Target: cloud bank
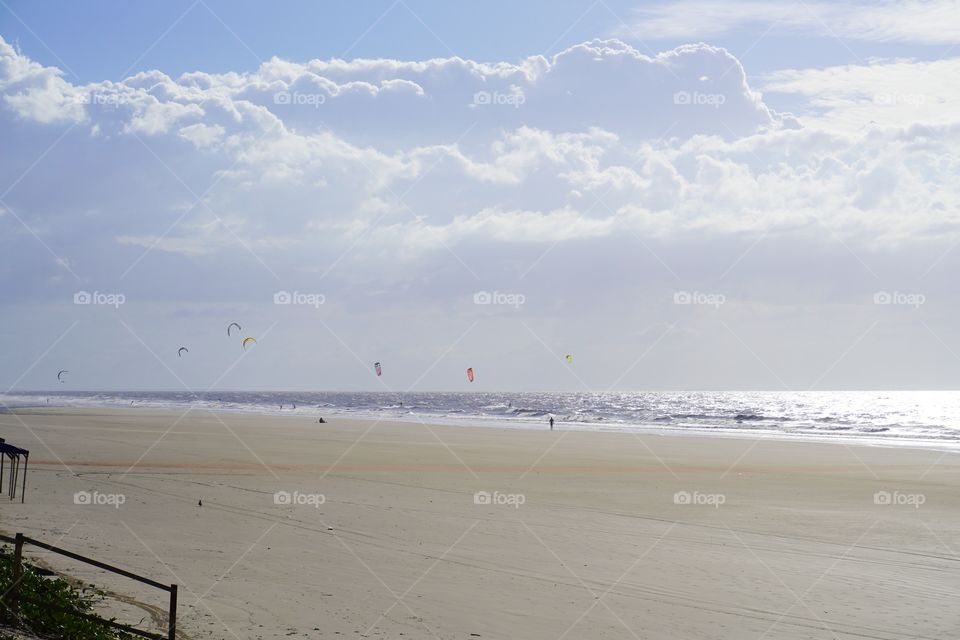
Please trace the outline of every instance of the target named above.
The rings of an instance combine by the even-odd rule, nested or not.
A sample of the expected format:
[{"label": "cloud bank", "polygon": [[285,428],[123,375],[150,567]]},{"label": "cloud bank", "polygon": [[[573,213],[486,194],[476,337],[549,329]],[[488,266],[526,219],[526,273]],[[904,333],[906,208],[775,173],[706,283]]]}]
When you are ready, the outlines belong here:
[{"label": "cloud bank", "polygon": [[[587,41],[549,58],[534,56],[516,63],[482,63],[465,59],[268,61],[252,74],[191,72],[174,79],[157,70],[83,86],[69,83],[59,69],[42,66],[0,40],[0,128],[12,152],[0,159],[3,259],[6,300],[15,305],[61,304],[79,288],[122,291],[174,323],[184,320],[182,304],[211,317],[257,300],[267,304],[276,289],[324,292],[328,317],[350,317],[358,332],[363,313],[394,313],[401,324],[421,319],[426,333],[459,335],[443,318],[471,319],[470,297],[477,290],[523,291],[530,302],[523,314],[616,317],[610,335],[631,335],[642,344],[671,323],[673,292],[708,286],[720,291],[746,316],[795,317],[798,291],[810,305],[833,305],[844,299],[868,300],[909,257],[920,257],[921,271],[935,273],[950,263],[958,236],[960,112],[944,108],[908,114],[900,103],[878,104],[874,95],[897,86],[907,62],[855,68],[784,72],[761,79],[765,91],[804,96],[808,107],[800,118],[770,108],[731,53],[708,45],[685,45],[650,58],[618,40]],[[588,321],[565,326],[566,340],[586,341]],[[591,348],[616,360],[621,349],[613,338]],[[628,323],[634,299],[643,299],[642,328]],[[377,342],[369,325],[358,342]],[[837,279],[838,264],[852,275]],[[495,317],[509,310],[484,309]]]}]

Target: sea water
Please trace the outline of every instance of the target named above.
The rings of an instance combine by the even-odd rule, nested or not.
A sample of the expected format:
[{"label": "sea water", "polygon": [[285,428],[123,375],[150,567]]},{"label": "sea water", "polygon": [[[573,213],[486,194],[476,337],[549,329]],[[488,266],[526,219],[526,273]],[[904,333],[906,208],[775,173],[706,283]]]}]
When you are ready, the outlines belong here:
[{"label": "sea water", "polygon": [[901,443],[960,444],[960,391],[812,391],[808,392],[738,391],[619,392],[476,392],[213,392],[202,394],[183,392],[19,392],[0,395],[0,409],[33,406],[88,407],[126,407],[183,410],[190,407],[224,411],[313,416],[353,416],[358,418],[542,429],[553,416],[557,428],[599,431],[660,431],[664,433],[709,432],[736,435],[764,435],[819,439],[849,439],[892,444]]}]

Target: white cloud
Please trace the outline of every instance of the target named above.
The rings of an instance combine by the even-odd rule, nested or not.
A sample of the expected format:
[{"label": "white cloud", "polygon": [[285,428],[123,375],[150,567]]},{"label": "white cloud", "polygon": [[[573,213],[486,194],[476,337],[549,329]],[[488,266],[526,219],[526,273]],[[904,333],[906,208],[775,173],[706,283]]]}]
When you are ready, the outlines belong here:
[{"label": "white cloud", "polygon": [[[519,65],[485,65],[458,59],[408,63],[368,60],[295,63],[272,59],[253,74],[187,74],[175,80],[159,72],[140,73],[119,83],[98,83],[81,88],[91,99],[82,115],[100,135],[70,138],[75,152],[112,149],[100,171],[76,180],[85,184],[107,179],[112,197],[123,198],[126,212],[140,196],[135,186],[108,181],[133,163],[126,134],[136,133],[164,163],[146,157],[152,171],[170,167],[201,194],[206,183],[217,182],[186,222],[169,229],[151,217],[121,215],[91,195],[70,200],[65,206],[100,211],[119,225],[111,235],[118,243],[195,256],[222,252],[241,243],[285,261],[308,255],[311,247],[368,240],[401,246],[407,261],[463,240],[511,244],[543,244],[637,232],[672,238],[693,234],[818,233],[872,246],[926,241],[934,229],[948,229],[960,198],[952,176],[957,164],[945,161],[958,137],[949,110],[938,106],[926,129],[845,130],[827,124],[862,120],[887,108],[874,98],[882,92],[930,90],[930,79],[945,77],[929,100],[936,105],[955,100],[954,61],[924,65],[902,62],[811,71],[786,71],[763,78],[767,92],[793,92],[809,98],[816,127],[800,130],[766,107],[759,93],[749,87],[738,61],[720,48],[687,45],[651,59],[616,41],[597,41],[572,47],[551,59],[532,58]],[[54,78],[62,95],[81,91],[5,46],[0,83],[16,94],[24,84]],[[479,86],[514,94],[509,87],[523,86],[524,105],[466,104]],[[172,194],[149,202],[157,220],[182,216],[186,194],[175,179]],[[274,94],[309,91],[325,96],[321,104],[277,104]],[[18,105],[15,115],[53,124],[58,118]],[[915,124],[921,113],[902,108],[892,125]],[[208,207],[229,223],[229,232],[211,221]],[[678,86],[688,86],[681,101],[672,92]],[[460,126],[480,112],[464,136]],[[735,68],[719,85],[702,78],[719,78]],[[669,136],[656,129],[672,120]]]},{"label": "white cloud", "polygon": [[571,209],[558,210],[544,213],[535,211],[505,211],[495,207],[482,210],[473,215],[456,217],[451,223],[433,230],[438,237],[449,243],[455,242],[465,237],[473,236],[504,242],[537,243],[555,243],[567,240],[606,236],[614,229],[614,222],[612,218],[591,218]]},{"label": "white cloud", "polygon": [[3,96],[3,102],[21,118],[42,123],[71,122],[81,122],[85,116],[84,104],[86,97],[83,92],[64,80],[60,70],[43,66],[20,55],[0,37],[0,90]]},{"label": "white cloud", "polygon": [[204,116],[204,111],[200,106],[193,104],[186,105],[174,102],[162,103],[158,101],[137,109],[124,130],[128,132],[150,135],[166,134],[174,124],[184,119]]},{"label": "white cloud", "polygon": [[224,242],[212,242],[210,237],[204,236],[199,236],[191,238],[182,237],[168,238],[156,235],[148,236],[119,236],[115,239],[119,244],[139,247],[151,250],[156,250],[192,256],[211,255],[223,248]]},{"label": "white cloud", "polygon": [[181,128],[178,133],[179,136],[193,143],[199,149],[210,147],[220,141],[225,133],[224,127],[217,125],[210,126],[200,123],[198,123]]},{"label": "white cloud", "polygon": [[877,61],[867,65],[848,65],[815,69],[781,70],[761,78],[760,83],[765,93],[797,94],[806,100],[807,108],[800,114],[807,125],[855,131],[874,126],[906,127],[915,124],[946,124],[960,121],[960,58],[951,58],[929,62],[907,60]]},{"label": "white cloud", "polygon": [[879,2],[774,2],[767,0],[735,0],[731,2],[712,2],[708,0],[678,0],[641,8],[635,11],[629,27],[617,31],[618,36],[628,38],[632,36],[648,39],[676,39],[685,40],[715,37],[751,27],[769,26],[774,30],[785,30],[819,37],[886,42],[936,43],[953,44],[960,41],[960,3],[955,0],[886,0]]},{"label": "white cloud", "polygon": [[[314,61],[304,64],[272,59],[250,74],[187,73],[176,80],[158,71],[139,73],[118,83],[104,82],[75,87],[65,82],[57,69],[40,67],[4,44],[0,51],[0,76],[5,100],[23,116],[47,123],[55,118],[76,120],[84,115],[83,104],[74,104],[76,94],[92,101],[88,111],[103,131],[111,121],[116,129],[152,136],[199,123],[234,129],[239,125],[261,129],[279,124],[303,134],[331,128],[340,136],[356,142],[399,138],[417,131],[421,140],[429,133],[437,142],[454,140],[467,133],[527,127],[557,131],[579,131],[592,127],[613,131],[619,136],[636,139],[665,136],[687,136],[696,133],[733,137],[785,125],[782,118],[769,110],[748,86],[738,61],[726,51],[705,45],[688,45],[652,58],[617,40],[597,40],[572,47],[548,59],[538,55],[516,64],[485,64],[454,58],[411,63],[388,60]],[[690,104],[678,111],[677,94],[720,97],[711,105]]]},{"label": "white cloud", "polygon": [[[762,78],[762,95],[728,51],[704,45],[684,46],[650,58],[617,41],[592,41],[547,58],[487,64],[456,58],[422,61],[369,60],[289,62],[273,58],[253,73],[190,73],[174,78],[153,70],[123,80],[75,86],[0,42],[0,133],[18,149],[0,162],[0,184],[16,184],[4,200],[30,230],[0,211],[4,299],[65,300],[73,282],[31,235],[33,231],[91,287],[121,286],[131,301],[222,301],[250,313],[249,299],[268,300],[276,289],[324,292],[330,302],[324,313],[348,308],[350,331],[368,309],[396,315],[397,325],[422,330],[429,349],[447,332],[452,342],[472,320],[456,304],[480,288],[529,293],[531,313],[583,320],[582,343],[606,343],[611,362],[624,352],[619,338],[675,323],[666,308],[676,288],[730,287],[730,309],[807,309],[800,337],[807,336],[810,318],[821,317],[828,337],[842,324],[855,337],[873,320],[835,314],[834,300],[868,299],[879,286],[870,270],[900,278],[904,256],[951,266],[951,247],[960,240],[960,124],[947,107],[957,98],[954,63],[883,62],[864,67],[787,71]],[[936,111],[878,104],[873,95],[894,91],[932,95]],[[777,92],[806,100],[802,122],[772,110],[763,99]],[[380,339],[380,319],[357,343]],[[315,321],[297,336],[316,341]],[[284,323],[284,340],[293,340],[298,325]],[[81,348],[113,348],[105,337]],[[711,344],[731,338],[723,331],[709,335]],[[870,127],[849,126],[867,117],[879,121]],[[269,326],[275,307],[259,316]],[[886,289],[913,290],[884,280]],[[791,343],[779,333],[771,344]],[[315,357],[299,371],[315,370]],[[828,367],[837,357],[821,353]],[[419,344],[405,336],[392,342]]]}]

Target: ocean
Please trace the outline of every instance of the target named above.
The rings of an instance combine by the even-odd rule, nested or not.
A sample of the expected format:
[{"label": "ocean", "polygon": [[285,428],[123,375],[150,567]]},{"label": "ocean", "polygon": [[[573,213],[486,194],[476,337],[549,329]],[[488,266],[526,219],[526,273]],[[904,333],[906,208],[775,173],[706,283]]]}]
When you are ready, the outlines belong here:
[{"label": "ocean", "polygon": [[75,407],[125,407],[185,410],[190,407],[223,411],[311,416],[338,416],[401,421],[524,428],[546,428],[549,417],[555,417],[557,429],[593,431],[685,433],[706,432],[733,435],[764,435],[806,439],[849,440],[876,443],[960,446],[960,391],[812,391],[808,392],[740,391],[629,392],[586,393],[582,392],[408,392],[223,392],[196,394],[185,392],[21,392],[0,394],[0,408],[48,406]]}]

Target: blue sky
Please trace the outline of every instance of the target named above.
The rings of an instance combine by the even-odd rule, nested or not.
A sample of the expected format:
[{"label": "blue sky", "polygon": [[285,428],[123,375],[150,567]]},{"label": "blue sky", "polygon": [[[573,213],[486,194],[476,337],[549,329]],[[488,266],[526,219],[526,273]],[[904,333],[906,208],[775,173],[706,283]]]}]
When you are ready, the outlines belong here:
[{"label": "blue sky", "polygon": [[[557,3],[284,3],[282,11],[267,3],[32,3],[0,2],[0,290],[2,311],[0,389],[60,388],[49,372],[70,368],[72,388],[392,389],[462,389],[466,365],[482,373],[473,389],[950,388],[960,383],[958,301],[951,275],[958,265],[959,13],[953,0],[902,3],[709,1]],[[246,355],[222,334],[234,319],[261,343]],[[371,362],[384,361],[390,379],[372,378]],[[191,361],[175,357],[180,345],[190,347]],[[81,293],[96,294],[89,305],[74,302]],[[562,360],[575,352],[576,369]]]},{"label": "blue sky", "polygon": [[[637,12],[650,7],[669,7],[671,3],[610,0],[604,2],[558,1],[455,3],[380,0],[365,2],[284,2],[282,12],[267,2],[221,0],[132,3],[122,1],[78,3],[61,0],[42,3],[6,0],[0,22],[6,40],[18,43],[32,58],[48,66],[64,65],[83,82],[121,78],[125,74],[158,68],[171,75],[202,69],[209,72],[251,71],[271,56],[303,61],[315,58],[358,57],[418,60],[455,55],[481,61],[515,61],[531,55],[555,53],[578,42],[616,34],[645,52],[647,45],[658,51],[688,43],[692,39],[636,31]],[[850,64],[876,57],[941,58],[952,45],[942,42],[841,39],[798,33],[784,25],[758,20],[709,37],[709,43],[729,49],[756,74],[786,68]],[[804,4],[783,2],[794,5],[798,14],[805,14]]]}]

